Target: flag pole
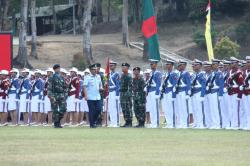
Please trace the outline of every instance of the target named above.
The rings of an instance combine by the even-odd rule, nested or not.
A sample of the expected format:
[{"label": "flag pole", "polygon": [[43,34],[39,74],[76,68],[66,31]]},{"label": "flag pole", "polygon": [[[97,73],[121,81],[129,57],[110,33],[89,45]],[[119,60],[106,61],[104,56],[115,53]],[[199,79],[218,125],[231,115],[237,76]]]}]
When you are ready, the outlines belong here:
[{"label": "flag pole", "polygon": [[105,68],[106,80],[105,90],[106,104],[105,102],[106,106],[106,113],[105,120],[106,118],[105,123],[106,127],[108,127],[108,110],[109,110],[108,106],[108,102],[109,98],[108,99],[109,91],[109,84],[110,70],[110,60],[108,56],[107,60],[106,69]]}]

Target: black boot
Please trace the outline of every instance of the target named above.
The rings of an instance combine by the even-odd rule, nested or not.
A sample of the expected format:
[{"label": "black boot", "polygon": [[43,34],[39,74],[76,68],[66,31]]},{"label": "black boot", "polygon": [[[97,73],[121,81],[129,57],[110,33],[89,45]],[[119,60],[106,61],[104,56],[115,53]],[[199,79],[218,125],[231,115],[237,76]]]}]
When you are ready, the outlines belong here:
[{"label": "black boot", "polygon": [[126,121],[126,123],[122,126],[120,127],[127,127],[125,128],[132,127],[132,121]]},{"label": "black boot", "polygon": [[54,122],[54,128],[58,128],[58,122]]},{"label": "black boot", "polygon": [[137,128],[144,128],[144,124],[146,123],[142,122],[138,122],[138,124],[134,127]]}]

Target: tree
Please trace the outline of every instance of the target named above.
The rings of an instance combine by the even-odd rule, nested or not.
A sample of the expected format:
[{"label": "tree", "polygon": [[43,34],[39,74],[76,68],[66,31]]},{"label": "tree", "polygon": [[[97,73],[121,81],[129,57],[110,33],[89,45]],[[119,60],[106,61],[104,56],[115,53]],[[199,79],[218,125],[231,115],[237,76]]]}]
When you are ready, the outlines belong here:
[{"label": "tree", "polygon": [[57,27],[57,18],[55,8],[55,0],[51,0],[51,7],[53,15],[53,34],[57,34],[56,33],[57,28],[56,30]]},{"label": "tree", "polygon": [[6,30],[5,27],[6,22],[8,14],[9,5],[10,1],[8,0],[0,0],[0,31],[4,31]]},{"label": "tree", "polygon": [[124,44],[127,48],[129,46],[129,42],[128,35],[129,37],[128,26],[128,0],[123,0],[123,7],[122,22],[122,36],[123,36],[122,40],[123,46]]},{"label": "tree", "polygon": [[108,0],[108,22],[110,22],[110,14],[111,4],[110,0]]},{"label": "tree", "polygon": [[31,56],[37,59],[38,59],[37,50],[36,48],[37,44],[37,34],[36,19],[35,11],[36,7],[36,0],[31,0],[31,27],[32,35],[31,50]]},{"label": "tree", "polygon": [[103,21],[102,6],[102,0],[97,0],[96,3],[96,9],[97,19],[97,23],[102,23]]},{"label": "tree", "polygon": [[216,45],[214,49],[215,55],[218,58],[222,59],[226,59],[232,56],[237,57],[239,57],[239,52],[240,46],[236,43],[230,40],[230,38],[226,36],[226,37],[221,38],[219,42]]},{"label": "tree", "polygon": [[91,20],[91,12],[92,8],[93,0],[81,0],[84,2],[81,4],[85,5],[82,7],[84,8],[83,21],[83,55],[87,57],[87,64],[92,64],[94,62],[92,54],[91,34],[92,23]]},{"label": "tree", "polygon": [[14,59],[13,64],[18,66],[22,68],[24,67],[31,68],[33,67],[29,64],[27,56],[26,40],[27,38],[27,23],[28,5],[28,0],[21,0],[21,4],[20,21],[19,38],[19,45],[18,54],[16,58]]}]

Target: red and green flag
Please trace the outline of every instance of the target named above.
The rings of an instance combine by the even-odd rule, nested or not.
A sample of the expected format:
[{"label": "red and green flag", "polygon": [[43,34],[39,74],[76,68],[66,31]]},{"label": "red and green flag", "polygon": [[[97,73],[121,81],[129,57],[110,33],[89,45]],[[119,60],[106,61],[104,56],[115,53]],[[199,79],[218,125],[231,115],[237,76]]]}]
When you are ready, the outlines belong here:
[{"label": "red and green flag", "polygon": [[144,35],[147,40],[148,44],[148,48],[149,58],[151,60],[156,60],[160,61],[160,56],[158,40],[157,30],[156,17],[154,14],[154,10],[152,0],[143,0],[143,18],[142,31]]}]

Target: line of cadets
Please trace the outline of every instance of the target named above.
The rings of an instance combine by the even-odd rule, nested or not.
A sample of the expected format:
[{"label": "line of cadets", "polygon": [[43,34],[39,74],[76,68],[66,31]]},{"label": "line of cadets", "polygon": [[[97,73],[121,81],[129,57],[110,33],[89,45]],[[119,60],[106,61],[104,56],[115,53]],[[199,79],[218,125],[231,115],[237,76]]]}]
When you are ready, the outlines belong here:
[{"label": "line of cadets", "polygon": [[[102,93],[102,97],[109,100],[103,100],[102,114],[98,117],[98,125],[106,124],[106,121],[104,112],[108,109],[109,115],[108,121],[109,127],[120,127],[120,110],[122,110],[125,122],[124,127],[132,127],[132,102],[138,123],[137,127],[144,127],[146,122],[148,128],[156,128],[160,127],[160,107],[165,117],[165,124],[162,128],[189,128],[202,129],[206,128],[211,129],[237,129],[250,130],[250,56],[248,56],[242,61],[231,56],[230,61],[214,59],[210,62],[206,61],[205,62],[195,59],[192,63],[193,73],[186,71],[187,62],[181,60],[177,62],[168,59],[165,64],[165,72],[161,73],[157,68],[157,61],[151,60],[150,65],[151,69],[147,69],[143,73],[139,67],[133,68],[133,74],[130,73],[132,80],[128,83],[125,82],[130,79],[120,80],[126,75],[130,65],[126,63],[122,63],[123,71],[122,75],[115,71],[118,63],[111,61],[110,64],[109,94],[106,98]],[[47,95],[48,78],[53,75],[53,69],[49,68],[46,71],[23,69],[19,75],[18,69],[13,69],[9,72],[5,70],[0,71],[0,114],[1,126],[7,126],[8,115],[10,115],[12,121],[12,125],[17,126],[22,116],[23,121],[22,125],[29,126],[52,125],[52,115],[50,101]],[[71,68],[68,73],[65,69],[61,69],[61,73],[68,85],[67,111],[61,123],[65,126],[69,125],[74,127],[88,123],[88,107],[87,102],[84,98],[83,87],[83,82],[84,76],[90,73],[87,68],[84,72],[80,72],[75,68]],[[104,72],[98,62],[97,67],[97,72],[101,78],[104,85],[105,83]],[[125,103],[123,97],[119,95],[124,92],[124,88],[126,92],[131,92],[131,97],[126,98]],[[143,86],[136,86],[136,80],[143,78],[140,84]],[[144,96],[138,98],[139,93]],[[125,83],[128,87],[123,88]]]}]

